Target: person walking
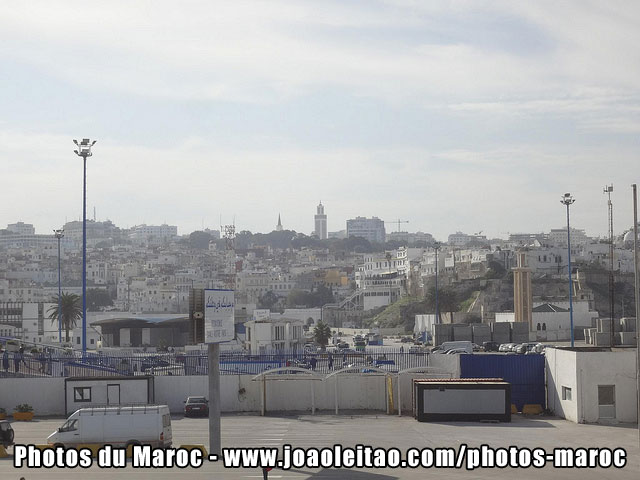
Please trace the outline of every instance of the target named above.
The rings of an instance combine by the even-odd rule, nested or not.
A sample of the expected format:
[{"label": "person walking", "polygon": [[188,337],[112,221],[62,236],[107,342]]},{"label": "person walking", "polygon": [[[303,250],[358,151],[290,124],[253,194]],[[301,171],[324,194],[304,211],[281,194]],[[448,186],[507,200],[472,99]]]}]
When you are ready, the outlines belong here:
[{"label": "person walking", "polygon": [[2,356],[2,366],[6,374],[7,372],[8,374],[9,366],[9,358],[8,351],[5,349]]},{"label": "person walking", "polygon": [[331,352],[329,352],[328,355],[328,366],[329,370],[332,370],[333,368],[333,356]]},{"label": "person walking", "polygon": [[14,369],[16,374],[19,373],[20,369],[20,363],[22,359],[22,355],[19,350],[18,352],[14,352],[13,355]]}]

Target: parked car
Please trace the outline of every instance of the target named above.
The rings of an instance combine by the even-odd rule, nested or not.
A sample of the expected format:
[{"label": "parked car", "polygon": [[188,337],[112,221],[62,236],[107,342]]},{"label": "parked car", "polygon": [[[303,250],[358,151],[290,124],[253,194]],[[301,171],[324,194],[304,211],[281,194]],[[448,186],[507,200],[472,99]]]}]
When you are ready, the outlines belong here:
[{"label": "parked car", "polygon": [[10,422],[5,420],[0,420],[0,445],[6,448],[14,444],[14,432]]},{"label": "parked car", "polygon": [[511,352],[513,347],[517,345],[513,343],[504,343],[500,345],[499,350],[501,352]]},{"label": "parked car", "polygon": [[340,342],[337,344],[337,348],[340,350],[347,349],[349,348],[349,344],[345,342]]},{"label": "parked car", "polygon": [[499,351],[499,349],[500,345],[496,342],[491,341],[487,342],[483,342],[483,348],[485,352],[494,352]]},{"label": "parked car", "polygon": [[109,444],[119,448],[131,445],[150,445],[154,447],[170,447],[172,443],[171,416],[167,405],[145,405],[139,406],[100,407],[81,408],[73,413],[66,422],[47,438],[47,443],[54,446],[71,447],[76,447],[81,444]]},{"label": "parked car", "polygon": [[450,355],[459,354],[468,354],[472,352],[468,352],[467,349],[461,348],[453,348],[455,349],[450,349],[443,353]]},{"label": "parked car", "polygon": [[205,397],[199,396],[189,396],[185,402],[184,411],[185,417],[198,416],[209,416],[209,411],[208,401]]},{"label": "parked car", "polygon": [[476,352],[483,351],[483,348],[478,345],[479,344],[473,343],[472,346],[473,351]]}]

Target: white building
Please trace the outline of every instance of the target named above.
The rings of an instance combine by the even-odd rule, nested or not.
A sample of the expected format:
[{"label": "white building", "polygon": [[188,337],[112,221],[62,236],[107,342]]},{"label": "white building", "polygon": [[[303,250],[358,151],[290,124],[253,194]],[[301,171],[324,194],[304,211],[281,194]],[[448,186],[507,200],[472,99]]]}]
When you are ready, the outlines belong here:
[{"label": "white building", "polygon": [[158,226],[142,224],[140,225],[131,227],[129,236],[132,240],[141,241],[147,241],[151,239],[153,240],[160,241],[169,240],[177,237],[177,226],[173,226],[165,224]]},{"label": "white building", "polygon": [[382,253],[365,254],[362,265],[358,265],[355,275],[356,287],[362,293],[364,311],[393,303],[405,294],[410,265],[407,249],[402,248]]},{"label": "white building", "polygon": [[35,235],[35,227],[31,224],[27,224],[23,222],[19,221],[19,222],[12,224],[7,224],[7,230],[12,233],[23,235]]},{"label": "white building", "polygon": [[577,423],[634,423],[638,422],[636,379],[636,349],[618,349],[574,348],[547,348],[545,352],[548,404],[548,408],[555,414]]},{"label": "white building", "polygon": [[[530,327],[530,339],[533,341],[563,341],[571,338],[569,303],[568,301],[555,301],[552,303],[536,301],[532,306],[532,324]],[[574,331],[580,331],[585,328],[593,328],[599,316],[597,311],[590,310],[588,301],[573,300],[573,317]],[[500,312],[495,314],[495,322],[515,322],[515,315],[513,312]]]},{"label": "white building", "polygon": [[348,239],[351,236],[364,238],[370,242],[384,243],[386,239],[384,221],[376,217],[369,218],[361,217],[355,217],[357,218],[347,220],[346,225],[346,235]]},{"label": "white building", "polygon": [[281,318],[276,320],[269,318],[265,318],[258,320],[253,320],[245,323],[246,338],[245,343],[245,348],[253,354],[261,354],[276,350],[291,350],[299,348],[304,344],[303,323],[301,320],[288,319]]},{"label": "white building", "polygon": [[[557,229],[551,229],[549,236],[549,242],[554,245],[567,247],[567,228],[559,228]],[[571,228],[571,243],[573,248],[577,245],[583,245],[591,242],[592,238],[588,237],[583,229],[579,229]]]}]

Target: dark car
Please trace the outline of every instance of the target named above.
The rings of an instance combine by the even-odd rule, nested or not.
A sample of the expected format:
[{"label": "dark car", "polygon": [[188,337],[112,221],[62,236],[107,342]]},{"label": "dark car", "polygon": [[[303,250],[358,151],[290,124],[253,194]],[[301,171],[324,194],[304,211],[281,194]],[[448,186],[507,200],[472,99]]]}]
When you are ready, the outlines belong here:
[{"label": "dark car", "polygon": [[205,397],[197,396],[189,396],[185,402],[184,411],[185,417],[198,416],[209,416],[209,411],[208,401]]},{"label": "dark car", "polygon": [[500,344],[496,342],[490,341],[486,341],[488,342],[483,342],[483,347],[485,352],[495,352],[499,351]]},{"label": "dark car", "polygon": [[6,448],[14,444],[14,432],[9,421],[3,420],[0,423],[0,445]]}]

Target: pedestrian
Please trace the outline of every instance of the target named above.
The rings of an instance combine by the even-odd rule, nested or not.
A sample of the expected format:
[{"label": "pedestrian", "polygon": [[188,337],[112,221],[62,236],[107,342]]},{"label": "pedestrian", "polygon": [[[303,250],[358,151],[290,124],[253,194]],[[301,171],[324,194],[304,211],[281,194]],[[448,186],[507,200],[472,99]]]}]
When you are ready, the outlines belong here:
[{"label": "pedestrian", "polygon": [[16,374],[19,373],[20,367],[21,355],[19,351],[13,353],[14,369]]},{"label": "pedestrian", "polygon": [[328,366],[329,370],[332,370],[333,368],[333,356],[331,352],[329,352],[328,355]]},{"label": "pedestrian", "polygon": [[312,356],[310,360],[311,369],[314,370],[316,369],[316,366],[317,360],[315,356]]},{"label": "pedestrian", "polygon": [[2,364],[3,368],[5,371],[5,373],[7,373],[9,369],[9,357],[8,352],[5,348],[2,358]]}]

